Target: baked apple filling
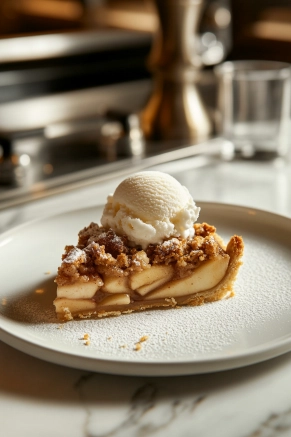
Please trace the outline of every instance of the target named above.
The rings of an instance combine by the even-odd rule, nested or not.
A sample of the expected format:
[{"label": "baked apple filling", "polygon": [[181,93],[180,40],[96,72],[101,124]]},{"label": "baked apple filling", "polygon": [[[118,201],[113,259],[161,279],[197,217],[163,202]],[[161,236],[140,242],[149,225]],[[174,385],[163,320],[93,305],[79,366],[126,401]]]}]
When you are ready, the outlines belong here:
[{"label": "baked apple filling", "polygon": [[119,236],[112,230],[93,223],[79,232],[78,246],[66,246],[61,265],[56,279],[57,287],[57,297],[54,302],[58,318],[63,321],[75,318],[100,317],[114,315],[152,308],[173,307],[183,305],[198,305],[232,296],[234,283],[243,253],[243,242],[241,237],[233,236],[225,247],[215,228],[207,223],[194,224],[194,236],[185,238],[177,237],[166,239],[160,244],[150,244],[144,249],[140,246],[133,246],[126,235]]}]

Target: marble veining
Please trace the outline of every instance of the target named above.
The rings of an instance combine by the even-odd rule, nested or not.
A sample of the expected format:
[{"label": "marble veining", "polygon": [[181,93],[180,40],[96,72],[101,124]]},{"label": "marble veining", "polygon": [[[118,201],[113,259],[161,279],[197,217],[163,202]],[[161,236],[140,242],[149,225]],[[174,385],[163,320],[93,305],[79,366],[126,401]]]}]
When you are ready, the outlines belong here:
[{"label": "marble veining", "polygon": [[266,421],[263,422],[249,437],[271,437],[277,435],[281,437],[289,437],[291,434],[291,409],[288,410],[280,414],[271,414]]},{"label": "marble veining", "polygon": [[[96,404],[92,402],[90,394],[96,387],[96,375],[92,373],[90,374],[82,375],[75,385],[77,391],[80,397],[80,401],[86,413],[84,424],[84,437],[119,437],[135,435],[140,437],[150,435],[160,434],[162,432],[169,432],[172,424],[181,416],[192,416],[197,408],[206,398],[202,395],[195,395],[184,400],[179,397],[175,399],[168,399],[165,395],[164,389],[157,380],[152,379],[148,380],[133,379],[129,384],[130,388],[129,394],[125,396],[127,402],[127,406],[122,416],[109,421],[104,420],[96,409]],[[123,385],[121,381],[117,381],[118,377],[114,377],[118,386]],[[130,383],[139,382],[136,387]],[[103,402],[107,400],[103,398]]]},{"label": "marble veining", "polygon": [[153,436],[178,436],[185,437],[195,435],[203,437],[257,437],[290,436],[291,418],[291,394],[289,389],[291,353],[279,358],[257,365],[231,371],[193,376],[157,378],[111,376],[92,373],[81,373],[73,385],[79,400],[78,404],[83,413],[81,437],[119,437],[132,436],[136,437]]}]

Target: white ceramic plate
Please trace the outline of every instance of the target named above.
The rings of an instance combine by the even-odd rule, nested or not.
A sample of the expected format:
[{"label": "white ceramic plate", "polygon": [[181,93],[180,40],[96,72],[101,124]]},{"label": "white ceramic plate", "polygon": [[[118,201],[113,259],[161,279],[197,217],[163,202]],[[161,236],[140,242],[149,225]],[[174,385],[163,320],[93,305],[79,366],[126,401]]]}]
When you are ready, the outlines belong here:
[{"label": "white ceramic plate", "polygon": [[[0,236],[0,339],[18,349],[39,358],[56,363],[87,370],[130,375],[176,375],[201,373],[234,368],[262,361],[279,355],[291,350],[291,219],[270,213],[236,206],[198,202],[202,209],[200,219],[216,225],[218,231],[226,240],[235,233],[243,236],[245,243],[244,263],[236,283],[236,294],[234,298],[202,306],[168,310],[156,310],[97,320],[74,321],[61,324],[56,320],[52,303],[55,296],[54,280],[64,246],[76,243],[78,231],[92,221],[99,221],[101,208],[93,208],[68,213],[33,222],[14,229]],[[149,336],[139,351],[134,350],[135,343],[144,335]],[[86,347],[83,337],[86,332],[90,335],[90,345]]]}]

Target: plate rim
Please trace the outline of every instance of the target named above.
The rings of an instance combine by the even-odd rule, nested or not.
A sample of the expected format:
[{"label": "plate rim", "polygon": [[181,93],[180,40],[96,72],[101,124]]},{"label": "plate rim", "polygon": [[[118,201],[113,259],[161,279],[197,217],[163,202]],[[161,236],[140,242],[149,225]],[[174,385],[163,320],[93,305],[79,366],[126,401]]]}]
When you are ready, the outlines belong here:
[{"label": "plate rim", "polygon": [[[81,208],[66,209],[66,210],[56,214],[51,213],[51,214],[42,215],[42,216],[28,220],[23,223],[17,225],[5,231],[0,233],[0,248],[3,241],[2,237],[4,237],[16,231],[17,232],[23,228],[28,227],[36,223],[42,222],[59,217],[64,215],[71,214],[75,214],[92,210],[103,210],[104,206],[105,205],[97,204],[98,205]],[[291,221],[291,217],[287,215],[276,213],[267,209],[257,208],[252,206],[242,205],[220,202],[195,200],[196,206],[203,208],[212,207],[225,208],[236,209],[246,211],[251,211],[260,214],[266,214],[273,217],[275,219]]]}]

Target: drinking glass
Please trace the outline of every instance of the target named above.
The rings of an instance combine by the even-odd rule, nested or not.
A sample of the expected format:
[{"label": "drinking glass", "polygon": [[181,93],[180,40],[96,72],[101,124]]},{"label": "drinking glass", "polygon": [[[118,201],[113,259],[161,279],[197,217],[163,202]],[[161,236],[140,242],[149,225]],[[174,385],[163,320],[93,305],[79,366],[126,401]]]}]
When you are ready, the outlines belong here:
[{"label": "drinking glass", "polygon": [[284,157],[288,155],[290,143],[290,124],[291,82],[291,66],[287,63],[272,61],[261,61],[246,60],[242,61],[225,62],[215,68],[214,71],[218,81],[218,106],[217,131],[222,137],[230,141],[233,145],[235,152],[243,157],[252,158],[271,159],[277,157]]}]

